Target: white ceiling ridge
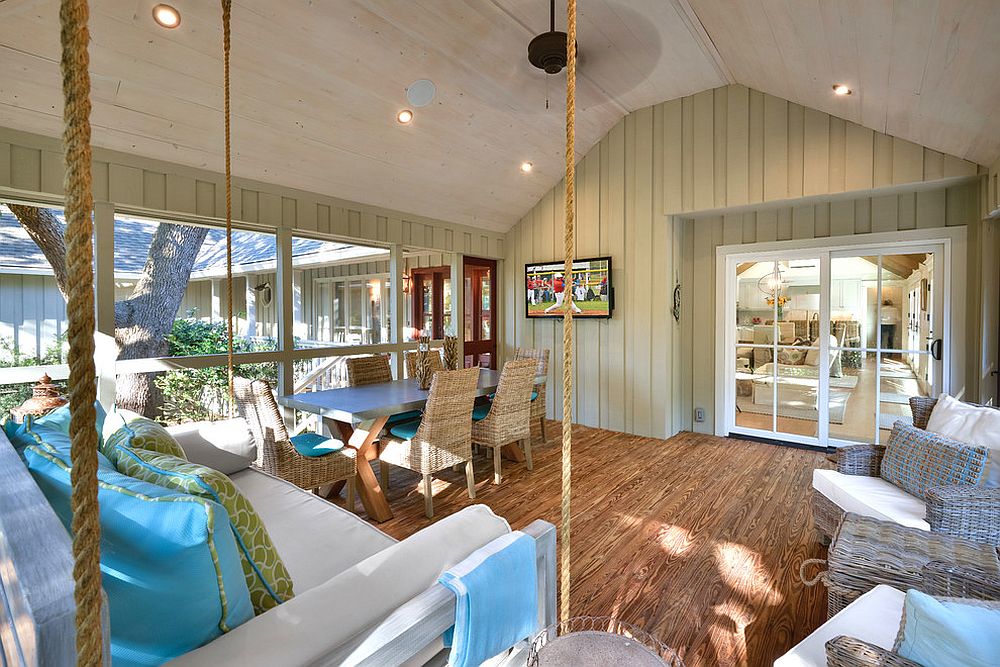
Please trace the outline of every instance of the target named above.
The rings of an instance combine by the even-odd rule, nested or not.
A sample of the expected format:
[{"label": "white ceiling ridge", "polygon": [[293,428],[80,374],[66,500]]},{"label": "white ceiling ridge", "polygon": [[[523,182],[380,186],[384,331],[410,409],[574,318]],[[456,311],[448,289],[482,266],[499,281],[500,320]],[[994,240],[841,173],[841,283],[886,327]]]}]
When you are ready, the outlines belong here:
[{"label": "white ceiling ridge", "polygon": [[739,83],[723,58],[710,34],[688,0],[671,0],[687,27],[711,62],[721,78],[730,84]]}]

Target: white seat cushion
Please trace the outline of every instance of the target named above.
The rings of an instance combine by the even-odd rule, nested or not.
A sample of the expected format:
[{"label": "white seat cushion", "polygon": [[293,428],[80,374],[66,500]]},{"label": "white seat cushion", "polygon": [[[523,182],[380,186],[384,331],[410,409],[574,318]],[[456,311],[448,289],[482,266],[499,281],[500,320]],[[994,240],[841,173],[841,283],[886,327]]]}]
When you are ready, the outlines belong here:
[{"label": "white seat cushion", "polygon": [[853,602],[804,639],[791,650],[774,662],[774,667],[825,667],[827,663],[825,646],[827,641],[842,635],[858,639],[886,649],[892,649],[902,617],[905,593],[887,585],[878,585]]},{"label": "white seat cushion", "polygon": [[924,501],[907,493],[901,489],[880,478],[856,475],[845,475],[832,470],[816,469],[813,473],[813,487],[846,512],[851,512],[924,530],[931,530],[925,518],[926,508]]},{"label": "white seat cushion", "polygon": [[363,560],[394,544],[395,540],[355,515],[309,492],[254,468],[249,468],[230,476],[233,482],[252,504],[263,522],[294,583],[295,593],[299,594],[325,582]]}]

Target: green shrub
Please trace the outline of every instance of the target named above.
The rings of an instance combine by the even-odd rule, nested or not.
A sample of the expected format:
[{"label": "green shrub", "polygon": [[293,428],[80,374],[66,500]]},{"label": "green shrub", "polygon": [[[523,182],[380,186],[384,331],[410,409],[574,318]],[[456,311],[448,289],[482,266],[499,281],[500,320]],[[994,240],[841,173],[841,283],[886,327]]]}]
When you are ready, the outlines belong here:
[{"label": "green shrub", "polygon": [[[229,411],[227,367],[169,371],[156,376],[155,383],[162,393],[161,420],[167,423],[220,419],[228,416]],[[168,356],[225,355],[227,351],[227,333],[225,323],[210,323],[189,317],[175,321],[171,333],[167,336]],[[264,379],[274,385],[277,379],[277,369],[274,363],[257,364],[239,364],[234,367],[234,374],[253,379]],[[249,341],[238,336],[234,341],[234,353],[276,351],[276,341],[269,339]]]}]

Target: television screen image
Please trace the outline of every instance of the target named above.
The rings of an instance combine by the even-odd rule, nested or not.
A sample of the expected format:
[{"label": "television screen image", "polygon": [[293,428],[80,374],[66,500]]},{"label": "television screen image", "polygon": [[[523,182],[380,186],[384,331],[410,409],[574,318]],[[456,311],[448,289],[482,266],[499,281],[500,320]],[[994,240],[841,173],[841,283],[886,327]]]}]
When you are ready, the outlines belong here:
[{"label": "television screen image", "polygon": [[562,317],[565,297],[571,294],[575,318],[610,318],[614,307],[614,292],[612,284],[611,257],[576,260],[573,264],[572,279],[568,281],[564,275],[564,262],[554,262],[525,264],[526,313],[529,318],[552,317]]}]

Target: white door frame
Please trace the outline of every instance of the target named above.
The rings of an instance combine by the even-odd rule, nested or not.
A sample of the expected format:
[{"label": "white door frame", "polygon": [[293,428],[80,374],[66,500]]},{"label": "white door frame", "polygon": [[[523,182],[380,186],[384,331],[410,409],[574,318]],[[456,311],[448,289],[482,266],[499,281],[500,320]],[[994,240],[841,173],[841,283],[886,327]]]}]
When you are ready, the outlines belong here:
[{"label": "white door frame", "polygon": [[[899,253],[935,246],[935,253],[939,249],[944,261],[944,270],[935,269],[936,281],[943,287],[936,293],[942,295],[942,337],[950,351],[956,349],[956,335],[964,335],[963,317],[965,310],[963,295],[954,293],[956,267],[964,267],[966,252],[966,228],[962,226],[821,238],[720,246],[716,248],[716,286],[723,286],[716,299],[715,435],[728,435],[734,428],[735,383],[729,381],[729,370],[735,368],[736,334],[735,316],[737,296],[734,283],[728,279],[740,262],[776,259],[767,255],[780,255],[781,259],[820,258],[821,284],[830,285],[830,256],[841,254],[864,254],[865,250],[884,250],[888,247]],[[949,392],[952,385],[955,355],[946,351],[942,362],[941,383],[942,391]],[[821,289],[820,321],[822,330],[829,327],[829,289]],[[826,441],[818,438],[781,433],[781,440],[813,445]],[[820,358],[827,358],[829,345],[828,336],[820,338]],[[825,403],[827,390],[821,386],[820,392],[821,410]],[[779,434],[769,432],[759,432],[753,434],[773,438]],[[818,430],[822,439],[827,435],[828,426]]]}]

